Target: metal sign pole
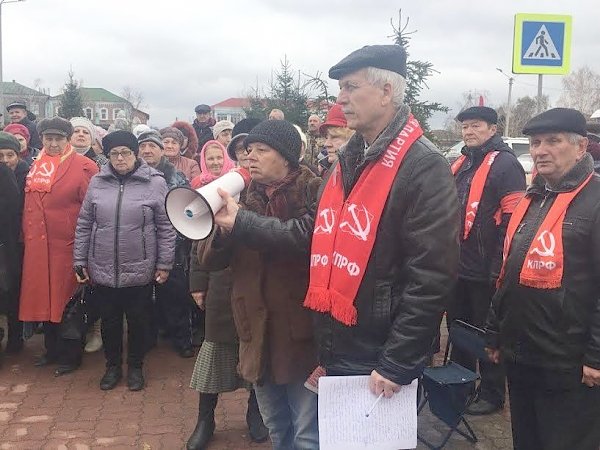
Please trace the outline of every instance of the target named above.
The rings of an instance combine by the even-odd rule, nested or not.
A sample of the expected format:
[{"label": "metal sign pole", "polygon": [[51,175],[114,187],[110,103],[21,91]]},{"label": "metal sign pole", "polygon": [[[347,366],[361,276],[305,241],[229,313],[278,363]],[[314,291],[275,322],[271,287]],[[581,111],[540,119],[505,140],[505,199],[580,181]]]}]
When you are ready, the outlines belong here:
[{"label": "metal sign pole", "polygon": [[538,85],[537,100],[538,114],[542,112],[543,112],[543,105],[542,107],[543,99],[543,95],[542,91],[543,83],[543,76],[542,74],[538,74]]}]

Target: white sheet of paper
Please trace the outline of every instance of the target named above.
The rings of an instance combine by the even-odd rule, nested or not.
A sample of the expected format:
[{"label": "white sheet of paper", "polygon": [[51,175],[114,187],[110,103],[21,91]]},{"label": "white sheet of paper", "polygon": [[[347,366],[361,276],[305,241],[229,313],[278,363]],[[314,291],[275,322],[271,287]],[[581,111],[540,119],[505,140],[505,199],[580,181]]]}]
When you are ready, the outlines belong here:
[{"label": "white sheet of paper", "polygon": [[417,448],[417,407],[416,403],[417,385],[416,379],[409,385],[404,386],[392,398],[382,398],[367,418],[366,414],[377,399],[368,389],[368,376],[324,376],[319,379],[319,390],[318,411],[320,450],[392,450]]}]

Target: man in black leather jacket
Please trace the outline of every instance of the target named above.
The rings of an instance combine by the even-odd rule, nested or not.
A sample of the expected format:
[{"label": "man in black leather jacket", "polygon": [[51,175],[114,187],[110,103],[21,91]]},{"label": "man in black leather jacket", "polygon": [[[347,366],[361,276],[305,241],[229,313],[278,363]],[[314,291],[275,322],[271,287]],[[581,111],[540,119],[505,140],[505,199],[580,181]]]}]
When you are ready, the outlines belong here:
[{"label": "man in black leather jacket", "polygon": [[503,270],[488,318],[488,336],[492,359],[498,362],[502,354],[507,370],[514,448],[518,450],[561,450],[565,449],[596,450],[600,447],[600,177],[593,172],[593,159],[586,151],[587,142],[584,116],[576,110],[556,107],[533,118],[525,126],[523,133],[530,136],[530,151],[538,174],[526,192],[526,196],[515,210],[508,227]]},{"label": "man in black leather jacket", "polygon": [[[348,326],[335,319],[328,313],[314,313],[320,363],[329,375],[369,375],[371,391],[388,397],[419,376],[429,359],[447,297],[456,280],[458,257],[458,202],[454,182],[447,163],[431,143],[421,136],[410,146],[390,186],[375,187],[372,193],[386,196],[373,247],[353,304],[357,312],[357,324]],[[403,103],[406,69],[406,55],[400,46],[390,45],[366,46],[352,53],[329,70],[329,77],[339,80],[340,90],[338,101],[342,106],[350,127],[357,132],[340,151],[339,162],[345,200],[349,196],[363,171],[380,163],[410,119],[410,108]],[[216,216],[216,222],[223,228],[230,229],[233,238],[243,240],[244,244],[256,248],[274,248],[306,254],[308,265],[313,230],[327,224],[315,223],[316,205],[312,205],[312,212],[299,219],[283,222],[238,209],[234,201],[222,192],[227,204]],[[327,174],[338,173],[332,169]]]}]

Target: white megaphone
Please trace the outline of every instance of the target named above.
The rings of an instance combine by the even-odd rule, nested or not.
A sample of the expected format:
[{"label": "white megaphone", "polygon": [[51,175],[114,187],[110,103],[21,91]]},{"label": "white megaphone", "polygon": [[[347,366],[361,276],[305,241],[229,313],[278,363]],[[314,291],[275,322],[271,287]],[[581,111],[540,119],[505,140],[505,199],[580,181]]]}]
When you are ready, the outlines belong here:
[{"label": "white megaphone", "polygon": [[202,240],[207,238],[211,233],[214,227],[214,214],[220,210],[224,204],[216,189],[220,188],[227,192],[234,197],[241,193],[250,181],[250,175],[246,169],[235,169],[204,186],[196,190],[186,187],[180,187],[172,190],[166,195],[165,206],[167,215],[172,224],[177,231],[186,237],[193,240]]}]

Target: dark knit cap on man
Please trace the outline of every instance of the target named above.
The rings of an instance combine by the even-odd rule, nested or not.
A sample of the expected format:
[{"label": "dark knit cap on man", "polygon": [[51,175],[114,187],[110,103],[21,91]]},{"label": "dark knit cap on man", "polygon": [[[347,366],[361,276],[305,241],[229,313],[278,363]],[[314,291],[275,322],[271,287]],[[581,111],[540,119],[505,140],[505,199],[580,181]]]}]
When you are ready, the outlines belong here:
[{"label": "dark knit cap on man", "polygon": [[388,70],[397,73],[406,79],[406,53],[402,46],[396,45],[371,45],[362,48],[351,53],[329,69],[329,78],[338,80],[347,75],[361,69],[368,67],[373,67]]},{"label": "dark knit cap on man", "polygon": [[468,108],[461,112],[456,116],[456,120],[460,122],[467,120],[482,120],[490,124],[497,124],[498,117],[497,113],[494,109],[484,106],[475,106]]},{"label": "dark knit cap on man", "polygon": [[582,113],[574,109],[568,108],[553,108],[538,115],[529,120],[524,127],[522,132],[526,135],[531,135],[543,133],[560,132],[572,132],[583,136],[587,136],[586,124],[586,120]]},{"label": "dark knit cap on man", "polygon": [[227,147],[227,152],[232,160],[237,161],[237,157],[235,153],[235,148],[238,141],[245,138],[248,134],[261,120],[256,118],[245,118],[240,121],[233,127],[232,134],[232,139]]},{"label": "dark knit cap on man", "polygon": [[178,129],[174,127],[166,127],[162,129],[161,128],[160,132],[162,139],[171,138],[179,142],[180,146],[183,146],[185,137],[182,132]]},{"label": "dark knit cap on man", "polygon": [[7,149],[15,151],[18,155],[20,152],[20,144],[18,140],[12,134],[5,132],[0,132],[0,150],[7,150]]},{"label": "dark knit cap on man", "polygon": [[290,122],[283,120],[264,120],[254,127],[244,139],[244,144],[246,148],[250,143],[261,142],[267,144],[279,153],[289,162],[291,167],[298,167],[302,142],[299,133]]},{"label": "dark knit cap on man", "polygon": [[153,130],[143,132],[139,135],[138,140],[138,144],[140,145],[145,142],[152,142],[159,146],[160,148],[164,150],[164,146],[162,140],[162,138],[158,131],[151,129]]},{"label": "dark knit cap on man", "polygon": [[60,135],[66,137],[70,137],[73,133],[73,127],[71,123],[67,120],[57,116],[43,119],[37,124],[37,131],[39,135],[48,134]]},{"label": "dark knit cap on man", "polygon": [[136,156],[138,155],[139,146],[138,141],[134,134],[128,131],[122,130],[117,130],[106,135],[102,140],[102,144],[104,155],[108,156],[111,149],[116,148],[114,147],[124,146],[128,148],[133,151]]}]

